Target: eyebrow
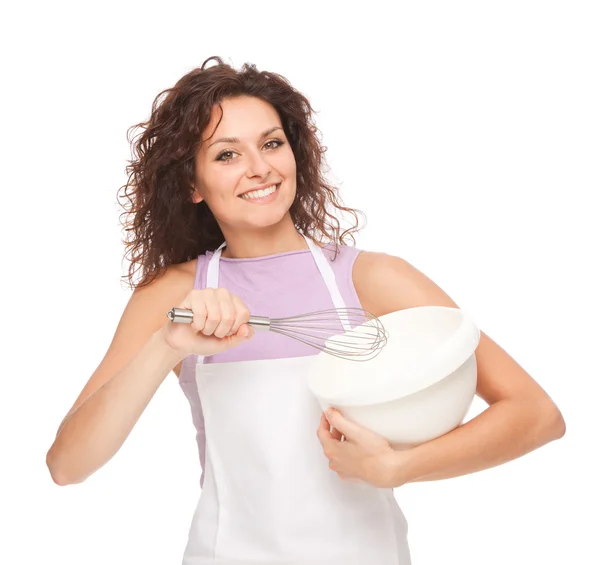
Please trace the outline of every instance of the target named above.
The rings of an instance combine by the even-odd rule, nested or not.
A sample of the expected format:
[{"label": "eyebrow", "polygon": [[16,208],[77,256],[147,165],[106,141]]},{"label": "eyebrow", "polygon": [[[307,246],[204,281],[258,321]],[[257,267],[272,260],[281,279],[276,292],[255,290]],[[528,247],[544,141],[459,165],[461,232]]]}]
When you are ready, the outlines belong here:
[{"label": "eyebrow", "polygon": [[[207,149],[214,145],[218,143],[224,142],[229,143],[239,143],[241,139],[233,137],[227,137],[223,138],[219,138],[208,146]],[[273,132],[279,129],[283,129],[279,126],[275,126],[264,131],[258,139],[263,139],[269,135]]]}]

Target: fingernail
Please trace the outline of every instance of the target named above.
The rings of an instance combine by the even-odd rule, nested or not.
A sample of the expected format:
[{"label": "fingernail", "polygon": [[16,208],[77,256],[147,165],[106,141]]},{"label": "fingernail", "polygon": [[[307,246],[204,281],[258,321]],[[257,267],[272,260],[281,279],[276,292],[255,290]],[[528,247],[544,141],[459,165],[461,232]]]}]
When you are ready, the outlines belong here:
[{"label": "fingernail", "polygon": [[250,330],[247,326],[243,331],[242,333],[243,337],[249,337],[250,333]]}]

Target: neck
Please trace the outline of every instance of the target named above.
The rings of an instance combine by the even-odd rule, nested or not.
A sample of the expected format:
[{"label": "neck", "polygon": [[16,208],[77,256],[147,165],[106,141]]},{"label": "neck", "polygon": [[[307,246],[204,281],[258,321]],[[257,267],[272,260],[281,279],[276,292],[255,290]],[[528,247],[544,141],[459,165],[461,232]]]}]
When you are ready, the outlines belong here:
[{"label": "neck", "polygon": [[225,226],[221,226],[226,242],[226,247],[223,251],[222,258],[252,258],[298,250],[307,250],[307,244],[303,237],[297,230],[288,213],[279,223],[269,227],[252,230],[229,229]]}]

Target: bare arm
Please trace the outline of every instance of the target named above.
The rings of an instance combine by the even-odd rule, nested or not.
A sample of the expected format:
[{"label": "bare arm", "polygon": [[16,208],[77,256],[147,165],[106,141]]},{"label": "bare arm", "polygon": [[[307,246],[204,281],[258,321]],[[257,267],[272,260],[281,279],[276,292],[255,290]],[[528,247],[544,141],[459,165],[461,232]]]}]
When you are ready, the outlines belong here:
[{"label": "bare arm", "polygon": [[168,322],[165,312],[184,298],[194,284],[187,273],[176,266],[147,286],[134,292],[122,316],[106,355],[89,380],[60,426],[55,440],[47,453],[46,462],[53,479],[59,485],[80,483],[110,460],[121,447],[160,385],[173,368],[179,369],[182,356],[169,347],[159,333],[162,326]]},{"label": "bare arm", "polygon": [[[562,414],[549,396],[530,374],[498,344],[482,331],[480,343],[475,351],[477,366],[477,383],[476,394],[490,406],[484,412],[449,433],[410,450],[397,452],[398,463],[393,484],[444,479],[479,471],[514,459],[565,435],[566,427]],[[408,262],[397,257],[374,253],[362,253],[356,260],[354,275],[358,294],[365,307],[379,315],[406,308],[429,305],[438,305],[457,308],[457,304],[431,280]]]}]

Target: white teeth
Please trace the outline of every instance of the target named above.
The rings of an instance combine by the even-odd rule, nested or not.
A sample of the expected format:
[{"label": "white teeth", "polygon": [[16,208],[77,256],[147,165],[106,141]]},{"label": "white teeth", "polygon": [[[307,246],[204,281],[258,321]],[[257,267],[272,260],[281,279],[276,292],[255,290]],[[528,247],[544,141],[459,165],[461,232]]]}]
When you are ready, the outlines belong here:
[{"label": "white teeth", "polygon": [[250,192],[241,195],[241,198],[248,199],[265,197],[275,192],[277,185],[273,185],[268,188]]}]

